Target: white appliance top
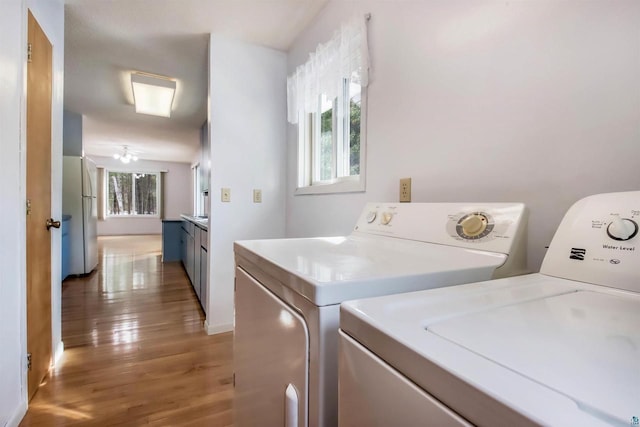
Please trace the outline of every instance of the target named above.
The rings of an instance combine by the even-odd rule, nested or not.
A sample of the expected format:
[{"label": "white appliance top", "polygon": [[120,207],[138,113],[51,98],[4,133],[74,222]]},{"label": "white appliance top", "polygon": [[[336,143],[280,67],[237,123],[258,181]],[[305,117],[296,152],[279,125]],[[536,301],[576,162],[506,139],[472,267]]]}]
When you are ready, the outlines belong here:
[{"label": "white appliance top", "polygon": [[640,414],[640,294],[534,274],[492,281],[344,303],[341,309],[341,328],[413,381],[474,423],[492,425],[499,420],[522,424],[523,419],[546,425],[572,425],[589,426],[618,424],[627,425]]},{"label": "white appliance top", "polygon": [[507,256],[503,254],[473,250],[377,236],[354,235],[346,237],[285,239],[242,241],[234,243],[236,254],[240,255],[263,269],[291,289],[297,292],[319,306],[335,304],[351,299],[424,289],[490,278],[494,270],[505,262]]},{"label": "white appliance top", "polygon": [[369,203],[364,208],[351,235],[347,237],[258,240],[235,242],[235,253],[263,268],[285,285],[319,306],[335,304],[351,299],[432,288],[489,279],[497,268],[506,263],[508,254],[518,251],[501,270],[509,274],[524,274],[524,234],[526,230],[526,210],[522,203]]}]

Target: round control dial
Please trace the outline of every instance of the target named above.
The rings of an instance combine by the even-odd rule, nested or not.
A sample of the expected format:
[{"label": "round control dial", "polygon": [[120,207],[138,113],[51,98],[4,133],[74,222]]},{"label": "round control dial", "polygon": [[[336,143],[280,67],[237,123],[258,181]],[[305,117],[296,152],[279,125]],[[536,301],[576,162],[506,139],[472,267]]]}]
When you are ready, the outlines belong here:
[{"label": "round control dial", "polygon": [[467,214],[460,218],[456,225],[456,232],[461,237],[468,240],[473,240],[480,239],[490,234],[494,227],[494,222],[490,215],[483,212],[475,212]]},{"label": "round control dial", "polygon": [[393,218],[393,214],[389,212],[383,212],[382,215],[381,221],[380,221],[382,225],[388,225],[391,221]]},{"label": "round control dial", "polygon": [[377,216],[377,212],[375,211],[371,211],[367,214],[366,219],[367,223],[373,223],[375,220]]},{"label": "round control dial", "polygon": [[637,223],[631,219],[625,218],[621,218],[618,216],[614,216],[612,222],[608,225],[607,229],[607,233],[609,237],[615,240],[620,241],[626,241],[631,239],[637,235],[639,227]]}]

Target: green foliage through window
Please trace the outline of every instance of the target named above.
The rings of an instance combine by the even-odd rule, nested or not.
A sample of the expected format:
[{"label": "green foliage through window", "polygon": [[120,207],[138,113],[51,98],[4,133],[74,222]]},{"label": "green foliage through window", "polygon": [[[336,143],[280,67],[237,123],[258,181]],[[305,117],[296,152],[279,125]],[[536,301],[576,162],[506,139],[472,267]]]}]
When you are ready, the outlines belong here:
[{"label": "green foliage through window", "polygon": [[320,138],[320,180],[328,180],[332,178],[333,140],[333,107],[321,113]]},{"label": "green foliage through window", "polygon": [[361,132],[360,128],[361,118],[361,104],[359,99],[356,103],[352,98],[350,101],[349,141],[350,150],[349,163],[349,175],[359,175],[360,171],[360,139]]}]

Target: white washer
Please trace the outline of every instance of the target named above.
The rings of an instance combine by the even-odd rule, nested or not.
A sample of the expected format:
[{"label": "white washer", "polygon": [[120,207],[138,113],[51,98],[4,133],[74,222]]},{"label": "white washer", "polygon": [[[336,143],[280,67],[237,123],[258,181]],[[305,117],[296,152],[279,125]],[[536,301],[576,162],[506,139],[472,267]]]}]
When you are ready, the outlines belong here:
[{"label": "white washer", "polygon": [[350,299],[420,290],[524,273],[526,217],[524,205],[517,203],[467,203],[407,204],[371,203],[365,207],[351,235],[344,237],[242,241],[235,243],[236,271],[234,353],[235,388],[234,403],[234,426],[335,426],[337,422],[337,349],[340,302]]},{"label": "white washer", "polygon": [[569,426],[638,425],[640,416],[640,234],[640,191],[591,196],[578,202],[567,213],[557,231],[543,262],[541,273],[445,288],[348,302],[342,305],[340,340],[340,426],[381,426],[450,425],[511,426],[536,425]]}]

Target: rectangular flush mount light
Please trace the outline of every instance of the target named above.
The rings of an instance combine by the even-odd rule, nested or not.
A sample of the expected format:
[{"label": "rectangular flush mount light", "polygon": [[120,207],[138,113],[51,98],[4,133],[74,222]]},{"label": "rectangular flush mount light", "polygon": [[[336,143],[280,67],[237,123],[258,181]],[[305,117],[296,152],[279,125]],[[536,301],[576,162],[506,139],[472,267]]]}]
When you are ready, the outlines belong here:
[{"label": "rectangular flush mount light", "polygon": [[168,78],[144,73],[131,73],[131,81],[134,97],[135,111],[138,113],[166,117],[170,117],[174,97],[176,88],[176,82]]}]

